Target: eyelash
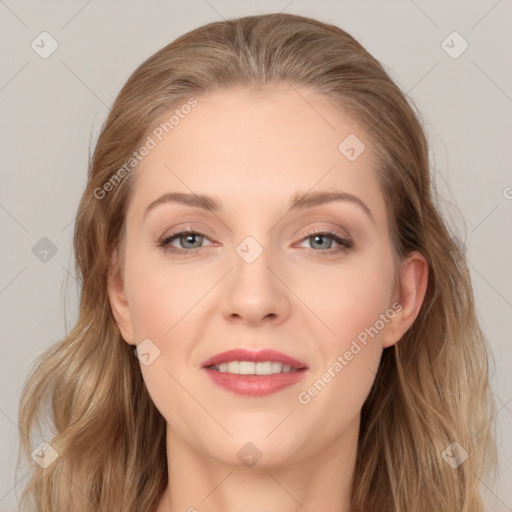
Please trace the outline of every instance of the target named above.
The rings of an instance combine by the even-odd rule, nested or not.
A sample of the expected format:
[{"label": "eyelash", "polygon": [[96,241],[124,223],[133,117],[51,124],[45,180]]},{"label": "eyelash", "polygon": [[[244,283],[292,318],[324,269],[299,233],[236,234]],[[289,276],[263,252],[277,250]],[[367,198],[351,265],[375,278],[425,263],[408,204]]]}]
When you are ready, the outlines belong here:
[{"label": "eyelash", "polygon": [[[300,241],[303,241],[316,235],[326,235],[340,245],[339,247],[333,250],[328,249],[324,250],[308,248],[315,256],[322,257],[326,257],[338,254],[349,250],[353,248],[353,242],[349,239],[342,238],[337,232],[329,229],[318,229],[307,233]],[[193,254],[205,247],[200,247],[192,249],[181,249],[171,246],[170,243],[182,235],[191,234],[195,234],[208,239],[208,237],[199,231],[187,229],[182,231],[165,236],[158,241],[158,246],[168,253],[180,255],[185,255]]]}]

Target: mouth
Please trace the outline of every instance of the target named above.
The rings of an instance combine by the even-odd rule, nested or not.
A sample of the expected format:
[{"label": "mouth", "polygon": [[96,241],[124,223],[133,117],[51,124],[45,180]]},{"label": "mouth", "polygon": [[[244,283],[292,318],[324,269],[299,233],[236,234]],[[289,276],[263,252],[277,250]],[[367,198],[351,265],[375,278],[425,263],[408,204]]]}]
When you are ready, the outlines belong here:
[{"label": "mouth", "polygon": [[231,362],[208,366],[209,369],[223,373],[228,373],[242,375],[267,375],[283,373],[292,373],[300,370],[302,368],[293,368],[289,365],[287,365],[274,361],[257,362],[249,361],[229,361]]},{"label": "mouth", "polygon": [[243,349],[236,349],[216,355],[202,363],[201,369],[205,371],[214,383],[227,390],[237,394],[257,397],[272,394],[295,384],[302,379],[308,370],[308,366],[304,363],[285,354],[271,350],[250,351]]}]

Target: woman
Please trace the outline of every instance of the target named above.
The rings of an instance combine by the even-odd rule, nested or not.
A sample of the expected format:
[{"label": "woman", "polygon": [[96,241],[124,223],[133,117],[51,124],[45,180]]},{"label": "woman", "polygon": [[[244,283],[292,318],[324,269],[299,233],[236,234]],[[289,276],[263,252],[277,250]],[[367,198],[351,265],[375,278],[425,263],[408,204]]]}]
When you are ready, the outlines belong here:
[{"label": "woman", "polygon": [[[77,268],[82,284],[79,318],[71,333],[43,356],[26,384],[20,406],[20,427],[25,433],[24,450],[37,463],[26,494],[38,511],[190,511],[323,510],[341,512],[397,511],[483,511],[479,481],[494,462],[494,443],[489,426],[494,406],[488,380],[488,348],[477,321],[467,263],[438,211],[429,169],[427,141],[415,111],[381,66],[352,36],[334,26],[294,15],[272,14],[213,23],[189,32],[153,55],[134,72],[119,94],[104,125],[91,160],[88,183],[78,209],[74,239]],[[36,427],[49,419],[54,427],[48,443],[34,448]]]}]

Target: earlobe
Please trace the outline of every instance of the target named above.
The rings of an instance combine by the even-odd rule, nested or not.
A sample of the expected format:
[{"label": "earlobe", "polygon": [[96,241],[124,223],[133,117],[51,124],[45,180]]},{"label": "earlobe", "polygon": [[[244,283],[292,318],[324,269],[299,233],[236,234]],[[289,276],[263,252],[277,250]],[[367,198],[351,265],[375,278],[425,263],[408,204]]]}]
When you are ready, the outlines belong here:
[{"label": "earlobe", "polygon": [[126,297],[123,280],[119,266],[117,251],[116,249],[113,254],[108,273],[107,286],[109,301],[113,315],[122,336],[125,341],[130,344],[135,345],[135,340],[128,301]]},{"label": "earlobe", "polygon": [[401,306],[400,310],[389,324],[386,330],[383,348],[386,348],[398,342],[411,326],[418,315],[426,293],[428,280],[428,263],[422,254],[417,251],[413,251],[404,259],[401,269],[401,275],[398,301]]}]

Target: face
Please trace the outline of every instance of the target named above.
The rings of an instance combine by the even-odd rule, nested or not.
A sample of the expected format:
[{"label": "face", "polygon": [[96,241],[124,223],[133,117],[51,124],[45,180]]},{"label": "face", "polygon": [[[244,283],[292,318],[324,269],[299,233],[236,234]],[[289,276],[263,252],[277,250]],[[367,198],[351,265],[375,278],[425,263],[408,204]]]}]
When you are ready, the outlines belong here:
[{"label": "face", "polygon": [[[394,269],[384,200],[376,179],[370,141],[362,129],[323,97],[305,89],[296,90],[283,86],[256,92],[241,88],[197,97],[198,104],[161,140],[152,135],[156,145],[140,163],[127,213],[122,275],[110,280],[109,291],[112,307],[124,340],[140,346],[142,375],[153,401],[167,421],[171,437],[216,460],[241,465],[240,449],[249,441],[254,445],[243,449],[262,453],[261,464],[295,463],[331,448],[358,425],[359,413],[373,383],[383,348],[397,342],[416,314],[404,315],[401,292],[394,284]],[[246,351],[210,360],[213,356],[237,349]],[[259,354],[263,349],[280,353]]]}]

